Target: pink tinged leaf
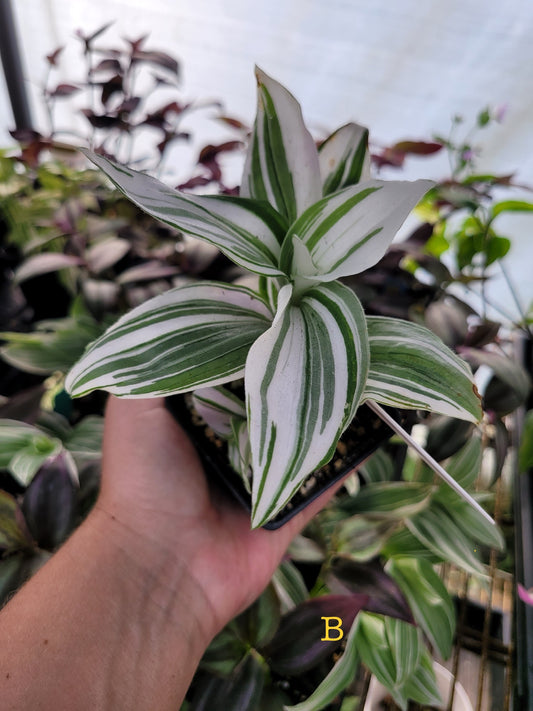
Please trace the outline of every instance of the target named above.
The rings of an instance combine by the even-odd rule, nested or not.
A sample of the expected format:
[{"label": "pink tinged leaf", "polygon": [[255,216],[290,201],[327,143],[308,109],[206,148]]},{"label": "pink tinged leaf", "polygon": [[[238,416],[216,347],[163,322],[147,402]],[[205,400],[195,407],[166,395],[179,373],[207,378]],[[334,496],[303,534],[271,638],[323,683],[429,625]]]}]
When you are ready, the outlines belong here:
[{"label": "pink tinged leaf", "polygon": [[528,605],[533,606],[533,588],[526,589],[522,584],[518,583],[517,586],[518,595],[520,599],[523,602]]}]

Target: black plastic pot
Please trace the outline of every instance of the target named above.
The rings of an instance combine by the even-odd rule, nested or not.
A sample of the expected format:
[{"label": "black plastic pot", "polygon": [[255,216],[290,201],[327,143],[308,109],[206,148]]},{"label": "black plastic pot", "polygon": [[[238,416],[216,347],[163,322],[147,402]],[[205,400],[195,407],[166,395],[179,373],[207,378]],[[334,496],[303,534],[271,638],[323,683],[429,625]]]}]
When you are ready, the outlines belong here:
[{"label": "black plastic pot", "polygon": [[[392,436],[393,432],[371,409],[364,405],[358,409],[354,419],[341,438],[339,448],[344,454],[337,452],[329,463],[311,475],[303,487],[305,493],[297,493],[290,503],[272,520],[263,527],[272,530],[282,526],[330,487],[359,465]],[[229,465],[226,456],[225,446],[215,442],[206,436],[205,427],[202,423],[196,422],[183,396],[173,396],[166,399],[166,407],[187,432],[201,459],[208,477],[214,476],[216,481],[221,482],[237,501],[249,512],[251,511],[251,498],[240,477]],[[393,409],[386,409],[399,423],[403,421],[401,413]]]}]

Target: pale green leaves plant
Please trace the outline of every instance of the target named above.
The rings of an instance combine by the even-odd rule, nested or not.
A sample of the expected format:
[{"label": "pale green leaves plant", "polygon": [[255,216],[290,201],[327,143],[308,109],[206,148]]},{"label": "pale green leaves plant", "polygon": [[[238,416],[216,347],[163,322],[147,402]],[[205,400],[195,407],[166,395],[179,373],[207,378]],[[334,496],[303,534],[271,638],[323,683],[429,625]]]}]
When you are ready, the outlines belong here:
[{"label": "pale green leaves plant", "polygon": [[451,652],[456,622],[453,602],[442,581],[433,568],[426,560],[410,557],[391,558],[386,567],[387,573],[396,581],[409,603],[410,608],[416,621],[443,658],[447,659]]},{"label": "pale green leaves plant", "polygon": [[15,420],[4,419],[0,421],[0,467],[8,470],[21,485],[26,486],[30,483],[35,474],[46,460],[52,457],[63,448],[60,440],[48,436],[38,428]]},{"label": "pale green leaves plant", "polygon": [[[373,354],[361,305],[354,293],[336,280],[372,267],[384,254],[405,218],[431,185],[430,181],[378,181],[370,179],[366,129],[350,123],[332,134],[318,149],[305,126],[298,102],[284,87],[257,69],[258,110],[245,164],[240,197],[190,195],[175,191],[155,179],[91,154],[92,159],[129,198],[151,215],[213,245],[241,267],[259,275],[259,291],[214,283],[184,286],[157,297],[124,316],[88,349],[67,377],[66,386],[76,396],[99,387],[124,397],[149,397],[215,387],[245,375],[246,424],[240,416],[227,421],[230,458],[243,474],[252,464],[252,526],[263,526],[286,506],[308,475],[332,457],[338,439],[364,399],[443,411],[472,420],[480,416],[467,367],[420,327],[398,333],[394,323],[372,321]],[[409,371],[409,339],[420,341],[414,370]],[[392,383],[380,359],[387,350],[396,376]]]}]

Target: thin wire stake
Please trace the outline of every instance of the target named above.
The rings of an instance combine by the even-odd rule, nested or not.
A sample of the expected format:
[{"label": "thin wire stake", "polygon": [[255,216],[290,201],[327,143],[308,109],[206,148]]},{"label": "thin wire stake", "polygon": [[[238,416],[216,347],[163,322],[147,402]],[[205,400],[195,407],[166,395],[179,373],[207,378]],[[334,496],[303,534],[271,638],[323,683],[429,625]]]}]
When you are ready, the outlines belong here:
[{"label": "thin wire stake", "polygon": [[473,497],[464,490],[425,449],[418,444],[405,429],[392,418],[382,407],[372,400],[368,400],[364,402],[396,433],[411,447],[416,451],[426,464],[466,501],[484,517],[487,521],[496,526],[495,522]]}]

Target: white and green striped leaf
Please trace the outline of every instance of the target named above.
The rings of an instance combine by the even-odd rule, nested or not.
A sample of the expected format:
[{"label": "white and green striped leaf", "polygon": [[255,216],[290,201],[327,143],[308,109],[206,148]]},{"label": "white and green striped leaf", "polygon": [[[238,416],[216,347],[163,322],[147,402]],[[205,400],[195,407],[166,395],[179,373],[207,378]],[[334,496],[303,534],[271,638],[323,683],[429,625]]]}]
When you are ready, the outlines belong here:
[{"label": "white and green striped leaf", "polygon": [[370,155],[368,151],[368,129],[355,123],[349,123],[338,129],[323,142],[319,149],[319,160],[324,196],[341,189],[370,179]]},{"label": "white and green striped leaf", "polygon": [[427,561],[411,557],[391,558],[387,565],[386,570],[397,583],[408,601],[411,610],[416,621],[443,658],[447,659],[451,652],[456,623],[455,610],[452,600],[442,581],[433,568]]},{"label": "white and green striped leaf", "polygon": [[396,407],[427,410],[474,422],[480,421],[482,415],[480,401],[469,366],[442,343],[440,339],[423,326],[402,320],[385,317],[367,317],[371,357],[370,368],[364,398]]},{"label": "white and green striped leaf", "polygon": [[[396,233],[408,215],[432,184],[428,180],[408,181],[381,181],[371,180],[339,191],[321,199],[306,210],[289,229],[282,248],[282,263],[289,261],[283,252],[289,250],[293,261],[291,274],[311,278],[316,281],[328,281],[362,272],[377,263],[385,253]],[[294,250],[292,241],[294,235],[305,245],[311,259],[303,258]]]},{"label": "white and green striped leaf", "polygon": [[281,217],[266,204],[251,200],[215,195],[200,196],[181,193],[171,188],[152,177],[115,163],[99,155],[87,151],[83,151],[111,180],[129,199],[150,215],[187,233],[205,240],[217,247],[238,265],[257,273],[272,276],[281,274],[278,265],[281,244],[286,228]]},{"label": "white and green striped leaf", "polygon": [[252,523],[254,527],[263,525],[280,511],[311,472],[331,458],[339,436],[353,417],[366,381],[368,352],[365,319],[359,300],[351,290],[339,283],[317,286],[306,292],[297,305],[290,303],[290,286],[284,287],[280,293],[278,312],[271,328],[256,341],[250,350],[246,364],[245,384],[253,465],[253,499]]},{"label": "white and green striped leaf", "polygon": [[176,288],[157,296],[134,309],[122,317],[92,344],[67,376],[65,386],[72,396],[79,396],[96,389],[103,389],[120,396],[135,397],[152,397],[190,391],[197,388],[217,385],[242,377],[247,354],[252,343],[269,328],[272,317],[268,306],[249,288],[206,282]]},{"label": "white and green striped leaf", "polygon": [[246,409],[243,401],[239,399],[236,395],[227,389],[221,386],[216,387],[202,388],[194,391],[192,395],[192,401],[196,411],[213,431],[221,437],[228,438],[232,436],[232,418],[236,417],[246,420]]},{"label": "white and green striped leaf", "polygon": [[432,507],[421,512],[412,518],[405,521],[407,528],[421,543],[443,560],[450,561],[466,571],[475,575],[482,575],[486,572],[477,554],[477,545],[474,539],[464,533],[454,520],[442,506],[436,503]]},{"label": "white and green striped leaf", "polygon": [[[492,524],[478,511],[461,498],[456,492],[446,485],[441,485],[434,498],[443,506],[460,529],[469,537],[483,545],[501,551],[505,551],[505,540],[499,527]],[[474,499],[480,500],[481,494],[474,494]]]},{"label": "white and green striped leaf", "polygon": [[418,666],[415,672],[406,683],[403,688],[404,698],[411,699],[422,706],[442,708],[442,701],[431,657],[427,649],[422,648]]},{"label": "white and green striped leaf", "polygon": [[322,194],[317,150],[313,139],[304,123],[300,105],[287,89],[260,70],[256,69],[258,88],[258,105],[256,118],[248,151],[241,183],[240,195],[268,202],[291,223],[310,205],[319,199]]},{"label": "white and green striped leaf", "polygon": [[232,436],[228,441],[228,459],[230,464],[236,472],[240,474],[247,493],[251,494],[251,451],[247,421],[239,417],[233,417],[231,421]]},{"label": "white and green striped leaf", "polygon": [[28,486],[34,476],[46,460],[60,452],[62,448],[62,444],[60,440],[54,437],[50,437],[37,427],[11,419],[0,419],[0,468],[8,470],[21,485]]},{"label": "white and green striped leaf", "polygon": [[282,615],[305,601],[308,597],[308,591],[304,580],[299,570],[290,559],[286,559],[280,564],[274,573],[272,580],[273,585],[280,602]]},{"label": "white and green striped leaf", "polygon": [[359,613],[356,618],[346,638],[343,654],[312,694],[304,701],[293,706],[285,707],[285,711],[321,711],[341,692],[351,683],[355,676],[359,659],[358,649],[359,635],[359,618],[365,613]]},{"label": "white and green striped leaf", "polygon": [[394,662],[396,674],[395,681],[395,686],[402,686],[413,674],[416,670],[420,657],[422,646],[421,637],[417,628],[413,625],[401,620],[390,617],[385,617],[384,619],[387,638]]},{"label": "white and green striped leaf", "polygon": [[359,629],[356,642],[361,660],[370,670],[381,684],[387,688],[401,709],[406,709],[411,690],[420,695],[416,680],[422,668],[424,673],[423,686],[427,688],[426,692],[433,698],[439,698],[435,680],[426,670],[427,663],[425,659],[427,653],[423,645],[420,632],[416,627],[398,619],[380,616],[363,612],[358,615]]}]

